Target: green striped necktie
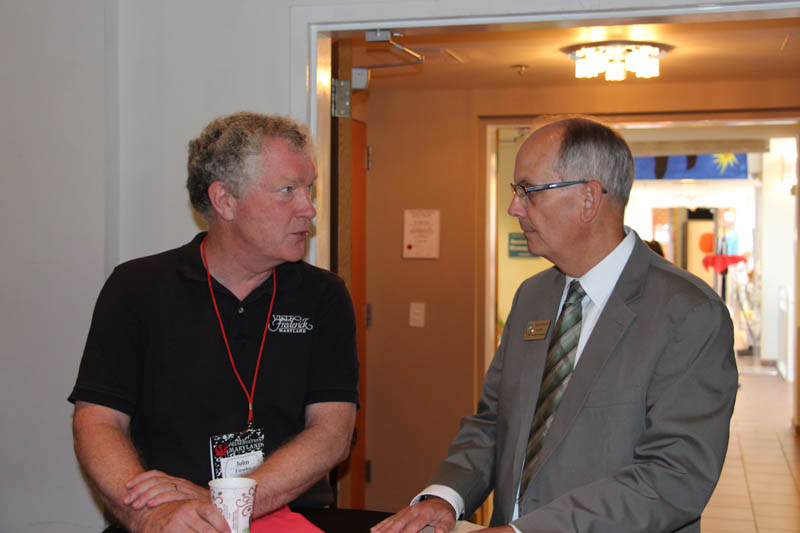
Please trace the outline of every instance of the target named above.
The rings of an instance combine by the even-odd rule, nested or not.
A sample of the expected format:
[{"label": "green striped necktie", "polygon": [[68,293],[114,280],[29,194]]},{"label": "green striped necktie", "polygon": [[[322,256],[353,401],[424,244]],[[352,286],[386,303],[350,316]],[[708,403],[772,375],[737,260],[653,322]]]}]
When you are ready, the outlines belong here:
[{"label": "green striped necktie", "polygon": [[586,294],[576,278],[571,283],[548,350],[542,382],[527,447],[525,465],[523,469],[519,495],[523,495],[530,479],[535,463],[535,458],[541,449],[545,437],[554,417],[555,412],[566,388],[575,364],[575,359],[580,336],[582,316],[582,299]]}]

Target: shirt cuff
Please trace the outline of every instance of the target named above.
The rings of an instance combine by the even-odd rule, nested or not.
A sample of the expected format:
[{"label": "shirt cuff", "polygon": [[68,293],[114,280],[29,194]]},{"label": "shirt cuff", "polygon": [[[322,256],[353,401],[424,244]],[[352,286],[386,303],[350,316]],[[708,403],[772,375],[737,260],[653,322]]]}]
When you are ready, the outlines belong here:
[{"label": "shirt cuff", "polygon": [[516,533],[522,533],[517,527],[512,524],[509,524],[510,528],[511,526],[515,532]]},{"label": "shirt cuff", "polygon": [[429,486],[411,500],[410,506],[419,503],[424,497],[433,496],[443,499],[451,505],[455,512],[456,519],[458,520],[462,518],[465,512],[463,498],[453,489],[444,485],[433,484]]}]

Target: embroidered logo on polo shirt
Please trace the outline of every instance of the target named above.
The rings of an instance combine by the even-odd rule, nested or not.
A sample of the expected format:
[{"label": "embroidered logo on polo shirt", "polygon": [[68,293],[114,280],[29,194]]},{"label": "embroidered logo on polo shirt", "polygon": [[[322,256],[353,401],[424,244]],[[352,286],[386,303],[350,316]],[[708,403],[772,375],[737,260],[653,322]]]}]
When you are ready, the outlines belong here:
[{"label": "embroidered logo on polo shirt", "polygon": [[313,329],[313,324],[309,323],[309,318],[307,318],[295,315],[277,315],[273,314],[271,322],[268,331],[282,333],[305,333]]}]

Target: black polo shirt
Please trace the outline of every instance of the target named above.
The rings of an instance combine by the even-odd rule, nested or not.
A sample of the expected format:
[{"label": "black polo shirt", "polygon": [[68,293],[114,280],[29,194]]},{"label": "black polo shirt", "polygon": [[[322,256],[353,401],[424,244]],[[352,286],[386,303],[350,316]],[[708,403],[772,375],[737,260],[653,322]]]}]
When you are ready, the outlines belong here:
[{"label": "black polo shirt", "polygon": [[[200,251],[203,232],[187,245],[170,251],[124,263],[114,270],[98,297],[76,384],[69,398],[106,406],[131,415],[131,436],[148,469],[158,469],[204,486],[211,477],[208,437],[243,430],[247,425],[248,401],[231,365],[212,303]],[[265,429],[265,452],[269,454],[305,428],[305,406],[316,402],[338,401],[358,403],[358,367],[353,306],[343,281],[334,274],[302,262],[281,264],[275,271],[277,291],[254,395],[254,425]],[[273,289],[272,276],[242,301],[212,278],[216,299],[236,366],[245,385],[250,390]]]}]

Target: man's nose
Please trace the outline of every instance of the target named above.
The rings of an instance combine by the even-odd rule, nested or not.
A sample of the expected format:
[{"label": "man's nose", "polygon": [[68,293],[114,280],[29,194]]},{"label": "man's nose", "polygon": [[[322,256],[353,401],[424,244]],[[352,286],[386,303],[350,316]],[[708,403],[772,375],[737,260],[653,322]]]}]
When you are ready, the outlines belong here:
[{"label": "man's nose", "polygon": [[302,204],[299,211],[298,215],[305,218],[312,219],[316,216],[316,210],[314,206],[313,201],[312,191],[304,191],[301,200],[300,200]]},{"label": "man's nose", "polygon": [[517,217],[522,217],[525,213],[524,204],[525,200],[521,199],[515,194],[514,194],[510,203],[507,211],[509,215]]}]

